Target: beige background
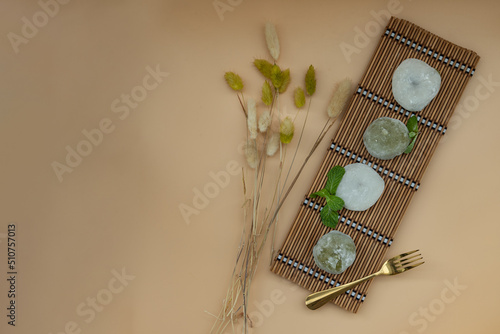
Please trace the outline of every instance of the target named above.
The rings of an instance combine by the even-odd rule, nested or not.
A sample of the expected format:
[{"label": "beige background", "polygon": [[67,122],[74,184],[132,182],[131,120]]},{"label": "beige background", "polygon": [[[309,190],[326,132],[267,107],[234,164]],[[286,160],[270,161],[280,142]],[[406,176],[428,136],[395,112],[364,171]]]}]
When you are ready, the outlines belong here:
[{"label": "beige background", "polygon": [[[1,150],[0,197],[0,327],[2,333],[208,333],[214,319],[206,312],[217,313],[228,284],[241,231],[241,175],[236,175],[197,213],[184,220],[178,206],[194,204],[195,192],[213,181],[210,174],[225,170],[228,164],[245,165],[239,149],[245,138],[245,126],[238,102],[223,80],[224,71],[236,71],[245,79],[247,96],[257,97],[262,80],[251,64],[254,57],[268,57],[262,30],[267,19],[276,23],[282,47],[281,65],[292,68],[292,87],[297,86],[310,63],[317,68],[318,87],[299,159],[303,157],[325,118],[325,111],[334,83],[347,76],[358,83],[371,57],[379,37],[370,37],[349,59],[342,54],[340,43],[355,45],[356,31],[376,22],[370,11],[393,10],[397,16],[413,22],[457,44],[474,50],[483,57],[463,96],[461,110],[433,157],[419,190],[411,204],[388,256],[413,248],[421,248],[427,264],[400,277],[376,279],[359,314],[351,314],[331,304],[313,313],[302,304],[308,292],[267,271],[268,255],[263,256],[250,301],[257,333],[343,332],[362,333],[494,333],[500,324],[497,312],[500,289],[495,286],[499,251],[498,201],[500,196],[498,171],[500,52],[498,16],[500,5],[494,0],[460,1],[400,0],[398,5],[388,1],[267,1],[219,0],[231,8],[219,16],[211,0],[197,1],[70,1],[44,23],[40,4],[34,1],[4,1],[0,6],[0,70],[0,146]],[[113,127],[71,173],[63,173],[61,183],[52,167],[53,162],[65,163],[67,145],[74,149],[85,137],[81,131],[95,129],[107,118]],[[17,327],[7,326],[6,235],[8,223],[17,223]],[[276,244],[281,244],[329,143],[325,141],[297,184],[282,211]],[[128,115],[113,112],[111,105],[124,94],[140,93],[148,67],[168,73]],[[23,17],[32,22],[34,15],[41,27],[15,49],[9,40],[10,32],[22,37]],[[122,270],[129,276],[124,286],[112,277]],[[284,112],[293,113],[289,94],[282,99]],[[93,312],[90,303],[95,299],[106,304]],[[479,77],[495,82],[487,90]],[[461,286],[454,294],[447,286],[455,282]]]}]

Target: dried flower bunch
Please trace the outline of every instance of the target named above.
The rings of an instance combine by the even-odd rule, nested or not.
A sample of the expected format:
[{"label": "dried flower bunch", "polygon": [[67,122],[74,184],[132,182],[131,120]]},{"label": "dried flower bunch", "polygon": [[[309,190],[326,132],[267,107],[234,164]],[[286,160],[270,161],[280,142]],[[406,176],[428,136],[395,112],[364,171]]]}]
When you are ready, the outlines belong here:
[{"label": "dried flower bunch", "polygon": [[[327,133],[341,114],[351,94],[351,82],[347,79],[341,81],[334,93],[327,109],[328,118],[295,176],[289,181],[290,175],[305,129],[313,95],[316,91],[316,70],[311,64],[305,73],[304,88],[296,87],[293,91],[293,101],[297,111],[295,117],[281,115],[280,107],[280,97],[287,89],[291,82],[290,69],[283,69],[277,64],[280,54],[280,45],[275,25],[268,22],[265,26],[265,39],[272,61],[264,59],[255,59],[253,65],[264,77],[261,93],[262,104],[251,98],[245,99],[243,92],[244,84],[240,76],[233,72],[226,72],[224,77],[228,85],[236,94],[245,117],[247,132],[247,142],[245,148],[246,159],[252,175],[252,187],[248,187],[246,173],[243,174],[244,205],[243,212],[245,223],[242,233],[241,242],[236,255],[236,262],[231,279],[231,283],[221,309],[211,332],[222,333],[230,326],[235,333],[237,322],[242,319],[243,332],[247,333],[252,321],[248,314],[249,295],[252,279],[256,271],[260,256],[271,231],[273,235],[270,249],[272,257],[274,250],[274,237],[278,220],[278,213],[308,161]],[[296,117],[300,109],[304,108],[307,103],[307,109],[303,122],[300,127],[300,133],[291,162],[287,164],[287,173],[283,173],[288,145],[292,143],[296,130]],[[265,178],[267,159],[279,152],[279,171],[276,179]],[[264,204],[261,196],[263,192],[272,194],[269,204]]]}]

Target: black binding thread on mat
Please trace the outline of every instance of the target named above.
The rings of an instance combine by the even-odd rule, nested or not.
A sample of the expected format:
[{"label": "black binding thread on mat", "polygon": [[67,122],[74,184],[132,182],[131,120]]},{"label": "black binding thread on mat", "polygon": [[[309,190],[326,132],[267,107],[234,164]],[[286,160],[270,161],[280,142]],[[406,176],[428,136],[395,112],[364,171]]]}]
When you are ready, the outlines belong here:
[{"label": "black binding thread on mat", "polygon": [[[387,237],[376,231],[371,228],[365,227],[360,223],[353,220],[344,215],[342,215],[339,220],[339,222],[348,226],[352,229],[372,238],[376,241],[385,245],[389,247],[392,245],[393,239]],[[302,204],[308,208],[315,210],[320,212],[323,209],[324,205],[317,204],[313,199],[307,197]]]},{"label": "black binding thread on mat", "polygon": [[427,119],[419,115],[416,115],[413,113],[404,109],[404,108],[397,104],[372,92],[369,91],[360,86],[358,86],[356,93],[368,99],[372,102],[381,105],[386,108],[401,115],[403,115],[409,118],[413,115],[415,115],[420,125],[424,125],[427,127],[437,131],[441,134],[444,135],[447,129],[446,126],[440,125],[440,124],[429,119]]},{"label": "black binding thread on mat", "polygon": [[426,54],[427,56],[445,64],[452,67],[457,70],[462,71],[472,76],[474,75],[475,69],[465,64],[461,64],[455,60],[447,56],[440,54],[433,50],[421,44],[416,43],[396,32],[389,29],[387,29],[383,35],[388,38],[392,38],[396,41],[418,52]]},{"label": "black binding thread on mat", "polygon": [[[281,263],[285,264],[289,266],[293,266],[294,269],[299,271],[301,274],[310,276],[321,281],[326,284],[330,287],[340,286],[341,284],[330,277],[308,267],[303,264],[288,257],[281,253],[275,258]],[[353,289],[346,292],[349,296],[349,297],[357,299],[359,301],[364,302],[365,298],[366,298],[366,294],[361,294]]]},{"label": "black binding thread on mat", "polygon": [[367,165],[375,170],[379,174],[383,175],[392,180],[396,181],[417,191],[421,184],[411,180],[410,179],[392,171],[390,171],[383,166],[377,164],[345,148],[343,148],[339,145],[332,142],[330,149],[341,155],[352,158],[353,162],[362,163]]}]

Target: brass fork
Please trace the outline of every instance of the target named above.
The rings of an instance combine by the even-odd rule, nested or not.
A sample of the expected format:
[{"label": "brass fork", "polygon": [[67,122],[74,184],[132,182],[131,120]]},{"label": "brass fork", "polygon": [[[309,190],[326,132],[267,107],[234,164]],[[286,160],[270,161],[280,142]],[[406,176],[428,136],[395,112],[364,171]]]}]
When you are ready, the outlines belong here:
[{"label": "brass fork", "polygon": [[317,309],[342,294],[365,281],[380,275],[394,275],[399,274],[416,267],[424,263],[425,262],[418,262],[423,259],[420,253],[414,254],[420,250],[416,250],[398,255],[386,261],[382,266],[380,270],[370,275],[352,282],[336,287],[314,293],[308,296],[305,303],[308,308],[312,310]]}]

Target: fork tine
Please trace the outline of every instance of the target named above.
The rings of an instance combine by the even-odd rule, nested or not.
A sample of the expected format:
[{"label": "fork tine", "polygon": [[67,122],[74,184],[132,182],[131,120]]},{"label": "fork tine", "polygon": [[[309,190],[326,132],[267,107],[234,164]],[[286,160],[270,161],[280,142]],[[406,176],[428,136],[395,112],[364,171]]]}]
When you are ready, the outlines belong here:
[{"label": "fork tine", "polygon": [[426,262],[421,262],[410,266],[406,266],[400,269],[401,271],[402,272],[412,269],[421,265],[425,263]]},{"label": "fork tine", "polygon": [[395,261],[412,254],[419,251],[418,249],[416,250],[414,250],[409,252],[403,253],[392,258],[393,261]]},{"label": "fork tine", "polygon": [[417,254],[417,255],[397,261],[395,261],[394,260],[393,265],[398,266],[405,266],[411,263],[413,263],[424,258],[422,256],[421,254]]},{"label": "fork tine", "polygon": [[408,256],[400,258],[392,262],[400,262],[415,258],[416,257],[423,256],[419,253],[416,254],[414,253]]}]

